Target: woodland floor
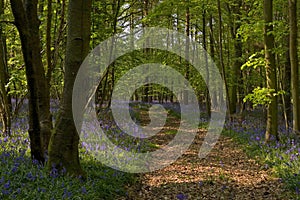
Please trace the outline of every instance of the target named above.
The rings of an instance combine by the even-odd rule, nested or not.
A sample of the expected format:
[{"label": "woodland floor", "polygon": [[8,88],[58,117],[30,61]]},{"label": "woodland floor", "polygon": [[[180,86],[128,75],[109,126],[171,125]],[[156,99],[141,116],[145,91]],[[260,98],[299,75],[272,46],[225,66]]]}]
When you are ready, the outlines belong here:
[{"label": "woodland floor", "polygon": [[[150,199],[207,199],[224,199],[228,200],[233,199],[289,199],[287,193],[278,179],[271,175],[271,171],[266,169],[255,160],[248,157],[239,146],[230,138],[223,136],[219,138],[218,142],[208,156],[204,159],[198,159],[198,152],[201,144],[205,136],[205,130],[200,128],[198,134],[187,152],[171,165],[163,169],[149,173],[141,174],[139,180],[135,185],[128,187],[128,197],[124,198],[129,200]],[[177,127],[178,120],[174,119],[168,120],[167,125],[151,142],[159,144],[164,140],[170,140],[170,134],[165,134],[166,131]]]}]

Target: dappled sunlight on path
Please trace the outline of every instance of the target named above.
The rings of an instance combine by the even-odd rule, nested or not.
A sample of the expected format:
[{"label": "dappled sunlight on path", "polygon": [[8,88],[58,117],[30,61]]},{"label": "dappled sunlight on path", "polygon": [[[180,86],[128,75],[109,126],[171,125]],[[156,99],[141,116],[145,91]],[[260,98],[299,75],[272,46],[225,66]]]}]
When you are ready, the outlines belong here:
[{"label": "dappled sunlight on path", "polygon": [[128,188],[128,195],[127,199],[288,199],[279,180],[271,176],[270,171],[263,166],[259,165],[255,160],[249,159],[243,151],[229,138],[221,136],[215,147],[205,159],[198,159],[198,151],[205,135],[204,130],[199,130],[199,133],[187,152],[171,165],[163,169],[150,173],[142,174],[140,182],[136,186]]}]

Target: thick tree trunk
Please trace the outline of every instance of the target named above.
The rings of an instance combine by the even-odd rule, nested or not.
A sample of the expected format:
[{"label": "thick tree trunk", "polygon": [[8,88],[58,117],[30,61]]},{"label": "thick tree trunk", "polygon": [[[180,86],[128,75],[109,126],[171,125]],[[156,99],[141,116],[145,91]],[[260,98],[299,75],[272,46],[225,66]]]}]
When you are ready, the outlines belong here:
[{"label": "thick tree trunk", "polygon": [[271,135],[275,136],[277,140],[279,140],[278,133],[278,115],[277,117],[278,111],[278,107],[277,96],[273,94],[277,92],[277,80],[276,73],[275,56],[273,51],[274,49],[274,44],[273,25],[271,24],[273,21],[273,1],[271,0],[264,0],[264,17],[265,23],[264,32],[265,48],[266,76],[267,88],[271,90],[275,90],[270,94],[271,96],[271,102],[267,109],[267,123],[265,136],[265,140],[267,143],[270,139]]},{"label": "thick tree trunk", "polygon": [[300,134],[300,109],[299,88],[299,72],[298,68],[297,37],[297,30],[298,32],[297,25],[297,0],[289,0],[289,15],[290,35],[290,39],[289,44],[290,48],[290,53],[291,75],[291,82],[292,90],[291,90],[293,102],[293,129],[294,133],[299,134]]},{"label": "thick tree trunk", "polygon": [[31,150],[31,155],[33,159],[36,159],[41,162],[44,162],[44,149],[46,148],[43,143],[44,139],[44,135],[51,133],[44,124],[47,119],[50,112],[46,96],[48,92],[45,86],[45,76],[40,51],[41,53],[41,48],[39,34],[39,22],[37,14],[37,8],[38,0],[28,0],[24,2],[17,0],[11,0],[11,5],[14,17],[15,17],[15,23],[20,35],[24,60],[25,61],[27,82],[29,93],[29,131]]},{"label": "thick tree trunk", "polygon": [[74,123],[72,108],[72,92],[76,76],[81,64],[87,55],[89,50],[90,32],[91,21],[90,17],[91,11],[91,0],[70,0],[68,8],[68,18],[67,41],[67,47],[65,65],[64,87],[63,100],[61,104],[60,113],[57,123],[55,133],[52,135],[49,148],[49,161],[48,163],[50,170],[54,165],[59,168],[64,167],[70,175],[78,176],[84,174],[80,164],[78,148],[79,140],[79,136]]},{"label": "thick tree trunk", "polygon": [[40,134],[42,147],[42,151],[43,155],[47,150],[51,134],[51,127],[52,129],[51,123],[52,123],[50,115],[50,95],[49,88],[46,81],[45,70],[43,66],[41,52],[41,45],[39,33],[39,26],[40,22],[38,18],[37,11],[37,7],[38,1],[27,0],[29,2],[25,2],[26,14],[28,21],[28,26],[30,34],[30,41],[29,39],[30,44],[29,45],[32,50],[32,60],[34,69],[34,73],[33,77],[36,81],[37,85],[36,84],[38,103],[38,111],[40,127]]},{"label": "thick tree trunk", "polygon": [[[232,20],[231,23],[230,29],[231,37],[234,43],[234,63],[231,72],[231,78],[232,82],[229,94],[230,104],[230,114],[235,114],[237,111],[237,105],[236,107],[238,100],[237,96],[239,89],[238,85],[241,85],[240,80],[240,69],[242,65],[241,59],[242,57],[242,45],[241,36],[237,36],[237,32],[240,27],[241,23],[240,22],[240,18],[241,12],[240,14],[241,1],[239,1],[234,3],[234,7],[233,5],[232,8],[227,4],[228,9],[230,13],[230,18],[236,18]],[[233,16],[232,14],[231,12],[233,12]]]}]

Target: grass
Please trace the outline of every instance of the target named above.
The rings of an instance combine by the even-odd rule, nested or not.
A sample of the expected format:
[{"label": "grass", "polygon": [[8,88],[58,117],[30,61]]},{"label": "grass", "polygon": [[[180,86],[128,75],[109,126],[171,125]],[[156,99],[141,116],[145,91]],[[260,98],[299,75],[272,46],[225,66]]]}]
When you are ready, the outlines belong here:
[{"label": "grass", "polygon": [[63,175],[59,175],[58,171],[54,167],[51,172],[43,166],[31,160],[27,128],[27,121],[25,116],[20,115],[14,122],[12,134],[9,138],[0,133],[0,199],[20,199],[24,200],[47,199],[94,199],[117,199],[118,197],[127,195],[126,187],[134,183],[137,180],[135,175],[118,171],[105,166],[94,158],[86,149],[82,144],[79,150],[80,152],[80,162],[87,175],[86,179],[78,178],[72,178],[66,175],[62,172]]},{"label": "grass", "polygon": [[124,186],[128,185],[134,182],[135,178],[132,174],[123,173],[106,167],[86,153],[81,153],[81,163],[88,176],[85,180],[78,178],[73,178],[59,174],[55,168],[50,173],[45,167],[30,159],[29,155],[28,142],[26,134],[14,133],[11,139],[6,137],[0,139],[1,150],[0,151],[0,158],[1,162],[0,167],[0,199],[83,199],[114,199],[118,196],[123,196],[127,194]]}]

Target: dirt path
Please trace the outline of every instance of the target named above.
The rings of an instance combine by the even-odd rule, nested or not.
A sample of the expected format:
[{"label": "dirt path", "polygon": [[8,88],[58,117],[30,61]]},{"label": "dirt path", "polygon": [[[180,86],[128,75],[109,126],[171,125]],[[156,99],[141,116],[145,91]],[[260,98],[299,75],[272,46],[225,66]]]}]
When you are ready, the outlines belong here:
[{"label": "dirt path", "polygon": [[171,165],[161,170],[142,175],[141,185],[131,191],[129,199],[287,199],[281,186],[278,180],[270,176],[270,172],[266,170],[255,162],[255,160],[248,159],[246,155],[233,143],[231,139],[223,137],[220,138],[219,142],[206,159],[199,160],[197,153],[204,134],[202,133],[197,138],[189,150],[179,159]]},{"label": "dirt path", "polygon": [[[142,174],[140,178],[140,182],[128,189],[128,195],[127,199],[139,200],[140,199],[151,199],[155,200],[162,199],[190,199],[194,200],[199,199],[237,199],[241,200],[248,199],[288,199],[284,190],[279,180],[271,176],[269,171],[252,159],[249,159],[243,151],[228,137],[221,136],[218,142],[208,156],[204,159],[198,159],[198,150],[205,136],[205,130],[199,129],[199,133],[187,152],[171,165],[163,169],[150,173]],[[159,144],[165,140],[169,141],[173,135],[163,133],[177,128],[178,122],[174,118],[167,123],[169,125],[158,135],[153,139],[153,143]]]}]

